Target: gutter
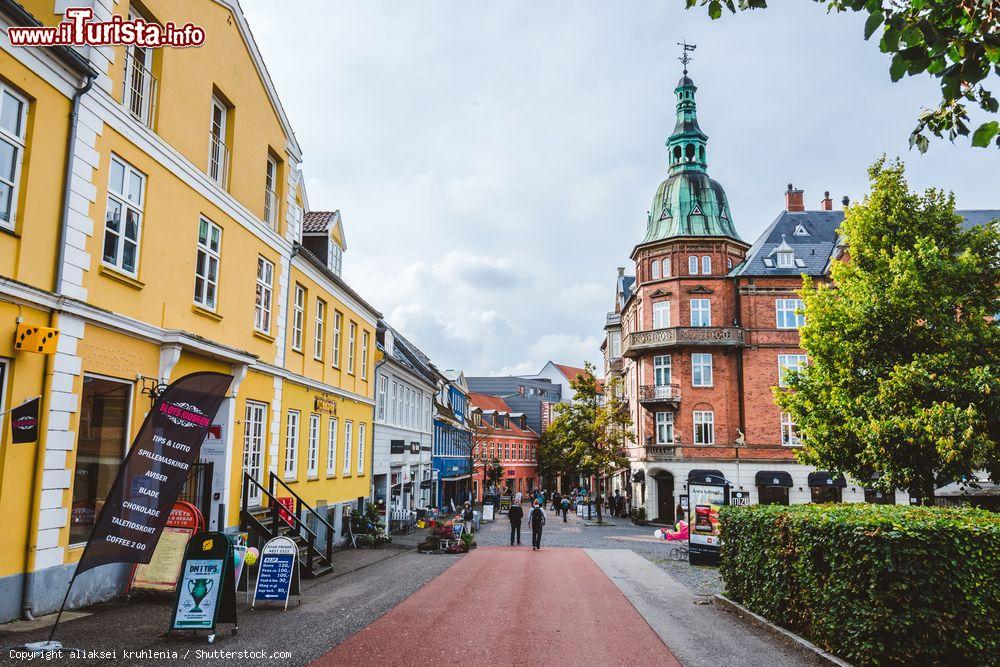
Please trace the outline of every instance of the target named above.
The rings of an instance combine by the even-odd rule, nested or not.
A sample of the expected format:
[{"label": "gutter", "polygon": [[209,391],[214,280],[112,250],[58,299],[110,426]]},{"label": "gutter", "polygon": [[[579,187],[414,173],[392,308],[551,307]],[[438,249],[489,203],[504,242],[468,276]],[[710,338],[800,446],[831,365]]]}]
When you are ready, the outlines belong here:
[{"label": "gutter", "polygon": [[[57,305],[62,302],[61,286],[65,253],[65,241],[68,224],[71,184],[74,162],[80,102],[83,97],[92,87],[97,74],[87,66],[86,79],[82,87],[77,88],[73,96],[70,115],[62,200],[62,210],[59,236],[55,283],[53,292],[57,295]],[[24,576],[22,589],[21,616],[23,620],[34,620],[34,594],[37,545],[33,543],[38,532],[40,505],[40,491],[39,486],[42,475],[39,469],[44,460],[41,455],[42,443],[40,438],[35,447],[28,540],[24,564]],[[54,371],[54,363],[55,355],[47,355],[43,392],[44,405],[41,412],[45,417],[47,429],[52,397],[51,381]],[[49,316],[49,327],[56,327],[58,307],[51,310]]]}]

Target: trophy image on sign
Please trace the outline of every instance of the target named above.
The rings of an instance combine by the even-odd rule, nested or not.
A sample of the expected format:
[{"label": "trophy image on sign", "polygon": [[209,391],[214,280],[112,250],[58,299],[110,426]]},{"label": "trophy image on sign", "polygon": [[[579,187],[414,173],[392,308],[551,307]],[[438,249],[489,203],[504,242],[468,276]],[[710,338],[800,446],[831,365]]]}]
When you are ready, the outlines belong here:
[{"label": "trophy image on sign", "polygon": [[187,585],[188,591],[196,605],[191,610],[191,612],[201,612],[200,603],[210,592],[214,583],[212,580],[204,578],[187,580]]}]

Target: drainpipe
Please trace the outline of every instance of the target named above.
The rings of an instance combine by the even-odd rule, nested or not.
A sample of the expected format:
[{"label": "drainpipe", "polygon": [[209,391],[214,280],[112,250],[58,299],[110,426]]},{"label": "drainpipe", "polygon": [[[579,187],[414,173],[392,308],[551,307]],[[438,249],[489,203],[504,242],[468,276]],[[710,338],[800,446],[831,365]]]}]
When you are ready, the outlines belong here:
[{"label": "drainpipe", "polygon": [[[53,292],[60,296],[65,252],[65,241],[68,225],[71,184],[74,162],[80,103],[83,96],[92,88],[96,74],[87,74],[83,86],[76,89],[72,99],[67,144],[62,201],[62,206],[55,280]],[[36,445],[34,459],[28,541],[24,562],[24,575],[22,591],[21,617],[25,620],[34,620],[34,572],[36,549],[34,542],[38,531],[40,506],[40,492],[39,487],[42,476],[40,468],[44,463],[44,458],[41,454],[42,444],[40,439]],[[54,371],[54,355],[49,355],[46,360],[41,415],[44,415],[47,429],[52,393],[51,381]],[[54,328],[58,306],[49,313],[49,326]]]},{"label": "drainpipe", "polygon": [[[740,430],[745,436],[746,432],[745,419],[744,373],[743,364],[743,346],[737,350],[736,363],[738,389],[738,410]],[[739,289],[738,278],[734,276],[733,280],[735,299],[735,307],[734,326],[741,327],[741,301]]]}]

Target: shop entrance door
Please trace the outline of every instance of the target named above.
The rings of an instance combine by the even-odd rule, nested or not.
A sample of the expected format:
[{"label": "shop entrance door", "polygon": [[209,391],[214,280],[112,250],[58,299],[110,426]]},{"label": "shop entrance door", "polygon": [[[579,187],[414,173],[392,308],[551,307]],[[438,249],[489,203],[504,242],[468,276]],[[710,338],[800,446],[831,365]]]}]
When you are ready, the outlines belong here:
[{"label": "shop entrance door", "polygon": [[673,499],[674,487],[674,480],[673,475],[664,471],[653,474],[657,487],[657,521],[661,523],[673,524],[675,521],[675,511]]}]

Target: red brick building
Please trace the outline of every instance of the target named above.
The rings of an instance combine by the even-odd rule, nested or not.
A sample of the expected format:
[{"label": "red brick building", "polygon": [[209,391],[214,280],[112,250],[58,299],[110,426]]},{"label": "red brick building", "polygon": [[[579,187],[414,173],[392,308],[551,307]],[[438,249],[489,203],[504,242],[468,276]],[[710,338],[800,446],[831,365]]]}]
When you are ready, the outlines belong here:
[{"label": "red brick building", "polygon": [[504,470],[504,486],[508,487],[513,495],[520,492],[526,495],[538,487],[537,461],[539,434],[527,426],[527,418],[525,414],[512,411],[503,398],[470,392],[471,413],[476,463],[474,487],[477,500],[481,500],[486,487],[483,462],[497,458]]},{"label": "red brick building", "polygon": [[[751,247],[736,232],[723,187],[707,176],[707,137],[697,125],[694,82],[685,75],[677,85],[677,123],[668,141],[669,174],[656,191],[648,216],[646,236],[633,249],[634,276],[618,269],[614,310],[606,318],[604,349],[606,378],[620,377],[634,423],[635,437],[629,445],[630,470],[620,472],[605,483],[632,495],[634,506],[645,506],[648,517],[671,523],[689,479],[714,474],[723,476],[736,491],[749,491],[751,503],[829,501],[907,502],[908,495],[900,490],[893,499],[866,488],[863,483],[797,464],[794,455],[798,440],[794,426],[773,401],[772,387],[780,384],[786,371],[807,363],[797,332],[803,320],[799,292],[804,274],[823,282],[838,251],[838,228],[844,216],[826,193],[817,210],[805,210],[803,191],[787,186],[784,209]],[[961,212],[970,225],[989,218],[989,212]]]}]

